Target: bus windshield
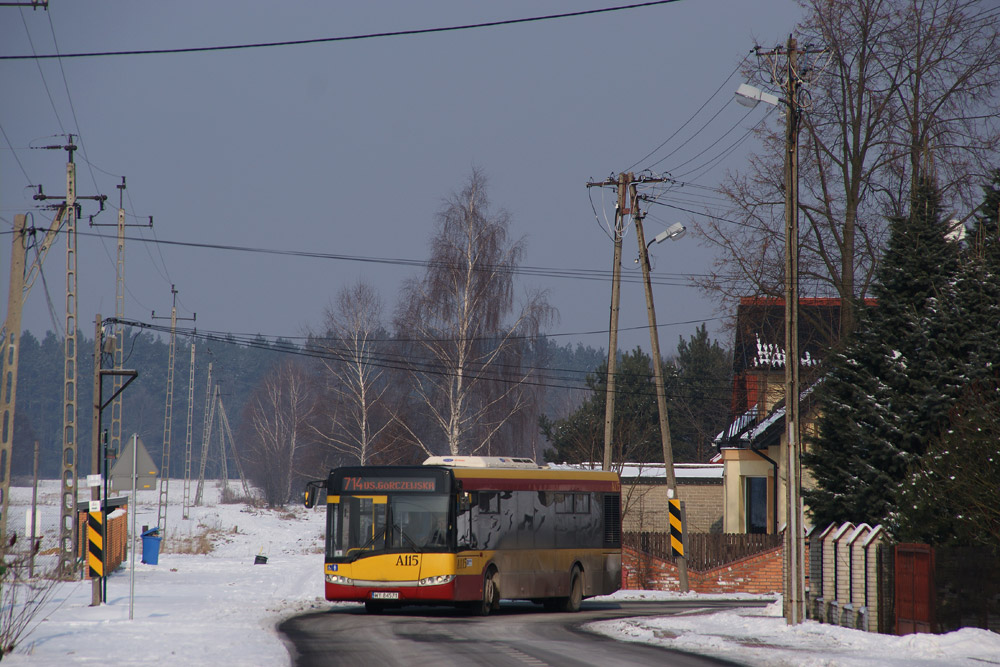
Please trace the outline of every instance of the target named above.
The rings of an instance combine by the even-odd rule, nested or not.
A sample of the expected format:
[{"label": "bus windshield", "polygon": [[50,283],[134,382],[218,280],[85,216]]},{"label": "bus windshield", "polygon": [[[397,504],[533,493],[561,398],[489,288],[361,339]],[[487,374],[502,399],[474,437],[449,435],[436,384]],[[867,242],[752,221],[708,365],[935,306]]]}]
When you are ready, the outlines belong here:
[{"label": "bus windshield", "polygon": [[339,503],[330,505],[327,547],[327,557],[350,560],[379,553],[406,551],[440,551],[449,547],[448,530],[448,495],[400,494],[388,496],[357,496],[341,495]]}]

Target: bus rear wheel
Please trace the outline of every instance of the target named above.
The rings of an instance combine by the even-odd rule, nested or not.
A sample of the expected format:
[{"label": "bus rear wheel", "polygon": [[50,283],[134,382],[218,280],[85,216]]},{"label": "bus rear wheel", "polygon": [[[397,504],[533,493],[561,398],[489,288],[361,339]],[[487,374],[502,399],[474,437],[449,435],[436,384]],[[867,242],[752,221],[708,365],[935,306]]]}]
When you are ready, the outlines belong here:
[{"label": "bus rear wheel", "polygon": [[568,597],[558,599],[558,610],[562,612],[575,613],[580,610],[583,596],[583,578],[582,573],[579,568],[574,567],[571,576],[570,592]]}]

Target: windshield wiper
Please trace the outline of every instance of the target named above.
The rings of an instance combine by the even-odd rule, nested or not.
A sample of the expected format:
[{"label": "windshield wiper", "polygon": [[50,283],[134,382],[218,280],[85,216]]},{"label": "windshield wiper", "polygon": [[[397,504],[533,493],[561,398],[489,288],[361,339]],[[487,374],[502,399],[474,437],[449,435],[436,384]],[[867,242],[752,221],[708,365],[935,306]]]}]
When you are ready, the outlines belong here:
[{"label": "windshield wiper", "polygon": [[420,549],[413,539],[408,536],[404,530],[400,527],[399,531],[402,538],[411,546],[414,551],[418,551]]},{"label": "windshield wiper", "polygon": [[381,534],[378,532],[373,532],[372,536],[367,540],[364,544],[357,548],[358,553],[354,555],[352,561],[362,556],[365,551],[374,544],[374,543],[380,536],[384,536],[384,529]]}]

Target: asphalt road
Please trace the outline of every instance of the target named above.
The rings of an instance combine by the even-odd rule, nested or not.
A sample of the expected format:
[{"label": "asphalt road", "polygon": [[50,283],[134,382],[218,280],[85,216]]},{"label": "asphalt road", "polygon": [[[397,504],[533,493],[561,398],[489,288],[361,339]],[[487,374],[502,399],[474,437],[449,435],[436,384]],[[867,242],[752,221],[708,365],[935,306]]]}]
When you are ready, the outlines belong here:
[{"label": "asphalt road", "polygon": [[652,615],[670,615],[698,610],[754,605],[747,601],[673,601],[609,603],[585,601],[581,612],[575,614],[549,613],[532,604],[504,601],[499,611],[487,617],[473,617],[455,609],[410,607],[399,610],[388,610],[379,615],[369,615],[360,607],[334,607],[329,611],[298,616],[279,625],[295,666],[302,667],[338,665],[389,666],[409,666],[432,665],[436,667],[486,665],[494,667],[528,666],[539,667],[645,665],[701,666],[737,664],[637,643],[620,642],[586,632],[579,627],[589,621]]}]

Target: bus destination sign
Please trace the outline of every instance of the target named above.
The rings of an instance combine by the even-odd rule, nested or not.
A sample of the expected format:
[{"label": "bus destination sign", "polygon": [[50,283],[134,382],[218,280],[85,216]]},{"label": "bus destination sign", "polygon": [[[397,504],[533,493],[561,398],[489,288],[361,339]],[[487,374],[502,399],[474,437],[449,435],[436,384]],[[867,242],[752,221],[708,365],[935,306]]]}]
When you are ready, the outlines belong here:
[{"label": "bus destination sign", "polygon": [[343,476],[343,492],[348,493],[352,492],[373,493],[408,492],[437,492],[436,479],[432,478],[406,477],[377,477]]}]

